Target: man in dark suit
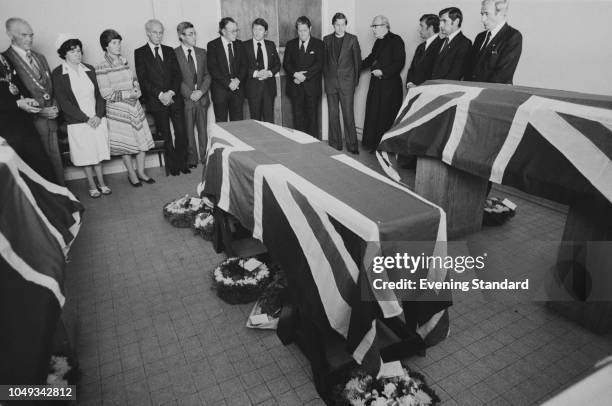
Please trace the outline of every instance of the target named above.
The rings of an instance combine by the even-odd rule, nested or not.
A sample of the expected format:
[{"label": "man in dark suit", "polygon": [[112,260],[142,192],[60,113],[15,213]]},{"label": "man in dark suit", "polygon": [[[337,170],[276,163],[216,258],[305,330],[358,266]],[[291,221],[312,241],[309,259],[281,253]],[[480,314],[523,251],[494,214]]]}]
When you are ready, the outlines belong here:
[{"label": "man in dark suit", "polygon": [[[135,50],[134,54],[136,71],[142,93],[142,99],[147,111],[153,116],[157,131],[165,141],[166,155],[166,165],[169,171],[174,176],[178,176],[179,172],[190,173],[186,163],[187,143],[185,132],[184,109],[183,99],[180,95],[181,74],[174,50],[170,47],[161,44],[164,32],[164,27],[160,21],[152,19],[145,24],[146,33],[149,39],[148,43]],[[171,119],[174,130],[175,141],[173,146],[170,124]]]},{"label": "man in dark suit", "polygon": [[438,55],[443,42],[439,35],[440,27],[440,21],[438,16],[434,14],[424,14],[419,21],[419,35],[423,41],[416,49],[407,76],[407,87],[409,88],[421,85],[425,81],[431,79],[434,63]]},{"label": "man in dark suit", "polygon": [[342,110],[347,150],[354,154],[359,154],[354,115],[354,92],[359,80],[359,75],[361,64],[361,52],[358,40],[356,36],[345,31],[348,21],[344,13],[336,13],[331,20],[335,32],[324,37],[326,56],[323,71],[325,82],[325,90],[327,95],[329,122],[329,145],[339,150],[343,148],[342,134],[340,125],[339,104]]},{"label": "man in dark suit", "polygon": [[462,80],[466,73],[468,68],[471,45],[471,41],[461,33],[461,27],[463,18],[461,10],[455,7],[450,7],[439,11],[440,23],[440,31],[444,37],[440,50],[433,67],[431,80],[432,79]]},{"label": "man in dark suit", "polygon": [[23,85],[21,91],[36,100],[40,109],[37,113],[30,116],[39,135],[43,146],[55,173],[56,182],[64,186],[64,172],[58,142],[57,131],[58,127],[56,118],[59,112],[54,96],[50,69],[45,56],[32,50],[34,34],[30,25],[24,20],[20,18],[9,18],[6,22],[6,31],[11,40],[11,46],[4,52],[4,56],[13,66]]},{"label": "man in dark suit", "polygon": [[283,66],[286,72],[287,84],[287,93],[291,99],[294,125],[295,129],[305,132],[320,140],[318,121],[318,112],[322,89],[322,78],[321,74],[324,60],[324,42],[311,36],[311,23],[308,17],[302,16],[296,20],[296,28],[298,37],[288,41],[286,45]]},{"label": "man in dark suit", "polygon": [[507,24],[506,20],[508,0],[484,0],[481,7],[481,17],[485,30],[476,36],[471,54],[470,71],[465,80],[481,82],[512,84],[514,74],[522,52],[522,36],[520,32]]},{"label": "man in dark suit", "polygon": [[207,135],[207,114],[209,103],[209,89],[211,82],[211,77],[208,72],[207,65],[206,51],[196,46],[197,35],[192,22],[180,22],[177,27],[177,32],[181,45],[174,49],[182,76],[182,81],[180,87],[180,92],[184,100],[185,107],[184,112],[185,116],[186,134],[188,147],[187,154],[187,162],[190,168],[197,168],[198,156],[194,128],[197,128],[197,132],[199,148],[199,158],[203,165],[206,161]]},{"label": "man in dark suit", "polygon": [[268,30],[268,24],[263,18],[258,18],[253,21],[252,26],[253,38],[244,42],[244,46],[247,57],[248,65],[248,70],[246,80],[246,96],[248,100],[251,119],[266,121],[272,123],[274,122],[274,101],[277,93],[275,76],[280,70],[281,65],[279,56],[274,42],[263,39]]},{"label": "man in dark suit", "polygon": [[216,122],[228,122],[228,113],[230,121],[243,120],[244,87],[243,83],[247,75],[247,62],[242,42],[237,40],[238,29],[235,20],[230,17],[223,17],[219,23],[219,31],[220,37],[210,41],[207,45],[208,69],[212,78],[211,93]]}]

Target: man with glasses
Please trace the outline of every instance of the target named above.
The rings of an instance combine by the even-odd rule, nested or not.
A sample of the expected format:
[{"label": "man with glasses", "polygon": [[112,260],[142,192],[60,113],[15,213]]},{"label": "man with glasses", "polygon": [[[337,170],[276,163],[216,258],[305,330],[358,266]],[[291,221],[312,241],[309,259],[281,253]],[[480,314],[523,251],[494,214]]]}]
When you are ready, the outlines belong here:
[{"label": "man with glasses", "polygon": [[455,7],[450,7],[439,11],[440,23],[440,31],[443,36],[443,42],[433,67],[432,75],[432,79],[462,80],[468,70],[469,58],[472,42],[462,33],[461,28],[463,18],[461,10]]},{"label": "man with glasses", "polygon": [[370,55],[362,61],[362,69],[369,69],[371,74],[366,103],[366,112],[363,131],[362,146],[370,150],[370,153],[374,153],[383,135],[392,125],[401,106],[403,97],[403,86],[400,73],[404,66],[406,57],[404,43],[400,36],[390,32],[390,22],[385,16],[379,15],[374,18],[371,27],[376,40]]},{"label": "man with glasses", "polygon": [[[166,169],[175,177],[181,172],[186,174],[191,172],[188,167],[186,159],[187,151],[187,140],[185,134],[184,107],[183,98],[180,94],[181,82],[181,72],[174,50],[170,47],[162,44],[164,32],[164,27],[159,20],[151,19],[144,25],[148,39],[148,43],[134,51],[135,67],[146,109],[153,117],[158,134],[165,142]],[[171,120],[174,131],[174,145],[170,126]]]},{"label": "man with glasses", "polygon": [[186,133],[188,144],[187,162],[190,168],[197,168],[198,158],[198,152],[196,148],[196,141],[193,127],[197,128],[197,133],[199,148],[199,159],[204,165],[206,161],[207,133],[207,114],[209,103],[209,89],[211,82],[211,77],[208,72],[207,65],[206,51],[196,46],[197,35],[193,24],[189,22],[180,22],[177,27],[177,32],[181,45],[174,49],[182,75],[180,91],[185,103],[185,115]]},{"label": "man with glasses", "polygon": [[340,124],[339,103],[342,110],[347,151],[354,154],[359,154],[354,115],[354,92],[359,80],[361,61],[361,52],[358,40],[356,36],[345,31],[348,21],[344,13],[336,13],[331,20],[334,28],[334,32],[324,37],[326,55],[324,67],[325,89],[327,96],[329,119],[329,145],[339,150],[343,149],[342,133]]},{"label": "man with glasses", "polygon": [[247,62],[242,42],[237,40],[238,29],[236,21],[230,17],[223,17],[219,23],[219,31],[220,37],[213,40],[207,44],[208,58],[208,69],[212,78],[211,93],[216,122],[227,122],[229,117],[229,121],[243,120],[244,84],[247,73]]},{"label": "man with glasses", "polygon": [[291,99],[294,125],[295,129],[305,132],[316,138],[320,139],[318,120],[318,113],[322,91],[322,72],[324,57],[324,46],[323,41],[311,36],[311,23],[308,17],[302,16],[297,19],[295,26],[299,36],[287,42],[283,64],[286,73],[287,83],[287,93]]}]

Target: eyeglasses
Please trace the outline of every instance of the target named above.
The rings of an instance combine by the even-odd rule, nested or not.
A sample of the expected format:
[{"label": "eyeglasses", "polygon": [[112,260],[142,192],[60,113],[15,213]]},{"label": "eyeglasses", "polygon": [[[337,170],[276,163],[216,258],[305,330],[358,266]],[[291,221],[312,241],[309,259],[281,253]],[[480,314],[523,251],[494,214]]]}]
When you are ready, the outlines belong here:
[{"label": "eyeglasses", "polygon": [[386,26],[386,24],[373,24],[369,27],[374,28],[384,26]]}]

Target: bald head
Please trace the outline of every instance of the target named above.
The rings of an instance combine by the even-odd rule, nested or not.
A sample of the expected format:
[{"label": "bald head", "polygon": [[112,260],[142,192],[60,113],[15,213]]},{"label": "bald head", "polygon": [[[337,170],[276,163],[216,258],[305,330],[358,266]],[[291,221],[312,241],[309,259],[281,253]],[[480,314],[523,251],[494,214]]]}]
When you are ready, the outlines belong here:
[{"label": "bald head", "polygon": [[7,34],[11,40],[12,44],[23,49],[27,51],[31,49],[33,44],[33,32],[31,26],[24,20],[20,18],[14,17],[6,20],[5,25]]},{"label": "bald head", "polygon": [[383,38],[387,34],[390,29],[390,24],[388,18],[382,15],[377,15],[379,16],[374,17],[371,27],[376,38]]}]

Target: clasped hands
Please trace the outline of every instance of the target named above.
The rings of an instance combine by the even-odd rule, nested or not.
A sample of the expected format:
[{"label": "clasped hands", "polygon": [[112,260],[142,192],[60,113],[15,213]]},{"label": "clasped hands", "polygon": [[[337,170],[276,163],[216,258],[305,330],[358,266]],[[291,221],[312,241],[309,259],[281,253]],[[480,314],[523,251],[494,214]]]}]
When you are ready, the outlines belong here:
[{"label": "clasped hands", "polygon": [[203,95],[203,92],[200,90],[195,90],[191,93],[190,98],[193,102],[197,102]]},{"label": "clasped hands", "polygon": [[87,123],[89,126],[95,129],[96,128],[100,125],[102,119],[96,116],[92,116],[94,117],[90,117]]},{"label": "clasped hands", "polygon": [[273,76],[272,72],[269,70],[261,69],[263,70],[255,71],[254,76],[256,78],[259,80],[264,80]]},{"label": "clasped hands", "polygon": [[174,103],[173,97],[175,94],[175,92],[171,90],[165,92],[161,92],[158,97],[160,101],[164,106],[168,106]]},{"label": "clasped hands", "polygon": [[371,74],[379,79],[382,79],[383,74],[382,70],[378,69],[374,69],[376,70],[371,71]]},{"label": "clasped hands", "polygon": [[229,86],[230,90],[234,91],[238,89],[239,88],[240,80],[237,78],[231,78],[230,81]]},{"label": "clasped hands", "polygon": [[298,85],[302,83],[307,79],[305,75],[305,73],[308,71],[298,71],[300,72],[295,72],[293,76],[294,78],[294,83]]},{"label": "clasped hands", "polygon": [[17,107],[29,113],[34,114],[39,114],[45,118],[50,119],[54,119],[58,117],[59,111],[57,106],[50,106],[41,108],[36,100],[32,98],[22,98],[17,101]]}]

